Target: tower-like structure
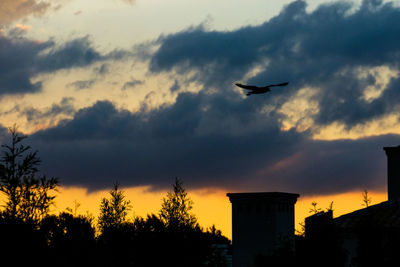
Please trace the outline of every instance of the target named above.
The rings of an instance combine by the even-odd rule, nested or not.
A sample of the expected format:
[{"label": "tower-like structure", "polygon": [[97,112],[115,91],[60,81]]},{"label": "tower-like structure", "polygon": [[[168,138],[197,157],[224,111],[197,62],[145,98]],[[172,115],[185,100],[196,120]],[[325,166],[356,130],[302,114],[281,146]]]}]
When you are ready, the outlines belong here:
[{"label": "tower-like structure", "polygon": [[399,199],[400,197],[400,146],[396,146],[398,147],[384,147],[383,149],[385,150],[387,157],[387,165],[388,185],[388,199],[389,201]]},{"label": "tower-like structure", "polygon": [[267,255],[284,242],[293,240],[294,236],[294,206],[299,196],[298,194],[275,192],[261,192],[259,193],[229,193],[227,194],[232,204],[232,229],[233,249],[232,253],[233,261],[233,267],[246,267],[252,264],[256,255],[262,253]]}]

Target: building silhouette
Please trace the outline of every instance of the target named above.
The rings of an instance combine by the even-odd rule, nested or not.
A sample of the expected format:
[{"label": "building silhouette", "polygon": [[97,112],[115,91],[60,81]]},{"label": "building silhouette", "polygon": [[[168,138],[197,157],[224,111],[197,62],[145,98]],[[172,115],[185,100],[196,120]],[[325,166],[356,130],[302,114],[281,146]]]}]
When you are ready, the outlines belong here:
[{"label": "building silhouette", "polygon": [[387,157],[387,164],[388,184],[388,201],[390,201],[395,200],[400,198],[400,146],[396,146],[398,147],[384,147],[383,149],[385,150]]},{"label": "building silhouette", "polygon": [[333,243],[342,250],[344,256],[342,266],[400,266],[400,161],[400,146],[395,147],[384,147],[387,157],[388,200],[378,204],[369,206],[365,208],[334,218],[331,211],[318,213],[308,217],[305,220],[305,237],[308,243],[313,247],[320,247],[332,245]]},{"label": "building silhouette", "polygon": [[296,194],[277,192],[258,192],[256,193],[229,193],[227,194],[232,204],[232,253],[233,267],[246,267],[253,264],[254,258],[259,254],[268,255],[281,246],[289,244],[292,246],[294,238],[294,205],[300,195]]},{"label": "building silhouette", "polygon": [[[259,255],[263,255],[268,260],[257,266],[283,266],[268,262],[274,257],[269,257],[281,247],[289,245],[289,249],[293,250],[292,257],[293,261],[287,266],[322,266],[327,267],[346,266],[400,266],[400,146],[383,148],[387,156],[387,168],[388,200],[378,204],[374,205],[334,218],[332,210],[319,212],[305,219],[305,235],[294,242],[294,206],[299,196],[298,194],[275,192],[245,193],[227,193],[232,205],[232,253],[233,267],[248,267],[254,265],[255,258]],[[279,258],[281,265],[285,259]]]}]

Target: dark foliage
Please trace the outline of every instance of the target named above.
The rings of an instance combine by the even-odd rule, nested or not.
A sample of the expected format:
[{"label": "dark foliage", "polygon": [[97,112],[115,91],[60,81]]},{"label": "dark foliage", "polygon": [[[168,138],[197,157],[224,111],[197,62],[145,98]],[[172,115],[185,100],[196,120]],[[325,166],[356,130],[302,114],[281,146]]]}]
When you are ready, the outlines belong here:
[{"label": "dark foliage", "polygon": [[38,176],[40,160],[36,151],[32,152],[30,146],[26,146],[21,142],[28,137],[17,132],[17,128],[15,125],[9,129],[11,136],[11,144],[2,145],[3,150],[0,160],[0,190],[5,196],[5,211],[10,217],[37,222],[45,216],[49,211],[50,206],[54,203],[55,196],[50,193],[56,189],[58,182],[57,178],[48,178],[44,175]]},{"label": "dark foliage", "polygon": [[226,260],[220,255],[219,250],[214,247],[215,244],[224,244],[229,245],[230,241],[224,237],[217,231],[202,231],[200,227],[196,228],[186,228],[170,230],[158,216],[153,214],[146,217],[148,218],[137,218],[132,222],[126,222],[116,227],[109,227],[98,237],[99,266],[206,266],[226,266]]},{"label": "dark foliage", "polygon": [[8,262],[13,264],[13,266],[91,266],[95,257],[96,240],[94,235],[95,231],[89,218],[81,216],[76,217],[67,213],[60,213],[58,216],[52,215],[46,217],[38,223],[34,221],[13,217],[3,211],[0,215],[0,246],[2,258],[2,262]]},{"label": "dark foliage", "polygon": [[6,196],[5,210],[0,211],[0,249],[3,262],[12,262],[14,266],[108,266],[112,267],[125,266],[219,266],[226,266],[226,260],[218,246],[222,245],[229,246],[231,242],[214,226],[205,231],[199,226],[194,215],[190,213],[192,203],[180,181],[176,179],[173,189],[164,200],[159,215],[148,215],[146,219],[138,217],[131,221],[128,220],[128,212],[131,208],[130,203],[116,184],[110,192],[110,199],[103,198],[100,207],[100,215],[98,219],[99,234],[96,238],[93,218],[76,214],[76,207],[74,212],[63,212],[58,215],[49,215],[48,210],[54,199],[48,192],[56,188],[57,182],[56,178],[37,177],[39,159],[36,152],[29,152],[30,147],[20,144],[26,137],[18,134],[15,127],[10,130],[12,137],[11,145],[6,145],[0,166],[1,190]]},{"label": "dark foliage", "polygon": [[105,231],[109,228],[117,228],[125,223],[127,218],[128,212],[131,208],[129,200],[125,200],[124,192],[118,189],[118,183],[116,183],[113,188],[109,193],[111,197],[108,199],[104,197],[101,201],[100,210],[100,214],[98,220],[98,226],[101,232]]},{"label": "dark foliage", "polygon": [[193,207],[193,201],[188,197],[186,192],[181,181],[177,178],[175,178],[175,182],[173,185],[173,191],[167,193],[167,197],[163,199],[162,207],[160,211],[160,218],[164,223],[169,230],[171,231],[194,228],[198,227],[197,218],[190,212]]},{"label": "dark foliage", "polygon": [[[101,234],[98,238],[98,245],[99,259],[98,266],[173,266],[178,267],[195,266],[228,266],[226,261],[217,245],[230,245],[230,241],[225,237],[214,226],[205,231],[199,226],[195,217],[189,212],[192,207],[192,202],[187,196],[187,194],[180,181],[177,178],[173,186],[174,191],[168,193],[167,197],[163,199],[163,204],[159,216],[152,214],[144,218],[136,217],[132,223],[124,219],[118,223],[111,224],[107,227],[103,228]],[[123,194],[118,199],[124,199]]]},{"label": "dark foliage", "polygon": [[53,215],[47,217],[41,221],[40,228],[40,233],[43,237],[47,246],[46,248],[49,254],[48,258],[49,262],[57,263],[57,266],[90,266],[95,255],[96,242],[95,241],[95,230],[92,224],[93,223],[91,218],[83,216],[74,216],[71,214],[64,212],[57,216]]},{"label": "dark foliage", "polygon": [[46,251],[46,245],[42,236],[38,230],[37,225],[33,220],[23,220],[23,219],[11,216],[8,212],[2,211],[0,214],[0,250],[1,260],[0,264],[2,267],[4,263],[12,263],[12,266],[38,266],[47,260]]},{"label": "dark foliage", "polygon": [[77,203],[73,214],[72,209],[57,215],[49,215],[49,208],[54,202],[55,196],[50,193],[58,186],[58,179],[38,175],[40,160],[37,155],[37,151],[31,152],[31,148],[21,143],[27,137],[19,134],[15,126],[10,129],[11,139],[10,145],[3,145],[3,152],[0,162],[0,190],[5,196],[4,208],[0,213],[0,242],[1,262],[10,262],[14,266],[111,266],[173,266],[177,267],[216,266],[228,266],[219,246],[228,247],[231,242],[214,226],[205,231],[199,225],[195,216],[191,212],[193,203],[182,186],[182,182],[176,178],[172,191],[163,200],[159,215],[149,215],[145,218],[128,219],[128,212],[132,206],[116,183],[110,193],[110,197],[101,199],[100,212],[97,224],[100,233],[97,237],[93,218],[89,216],[76,215]]}]

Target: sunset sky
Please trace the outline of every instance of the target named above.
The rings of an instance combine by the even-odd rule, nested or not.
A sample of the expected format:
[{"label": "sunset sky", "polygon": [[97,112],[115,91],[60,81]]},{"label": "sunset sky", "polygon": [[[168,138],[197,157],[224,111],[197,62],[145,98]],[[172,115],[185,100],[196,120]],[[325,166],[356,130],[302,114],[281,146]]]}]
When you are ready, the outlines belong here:
[{"label": "sunset sky", "polygon": [[[400,145],[400,1],[366,0],[362,1],[208,0],[0,0],[0,143],[8,142],[7,128],[16,123],[20,131],[29,135],[27,142],[40,153],[42,173],[60,178],[61,186],[57,202],[57,211],[72,207],[75,199],[81,203],[80,211],[96,214],[102,198],[117,180],[132,201],[134,214],[143,216],[160,208],[162,198],[171,187],[175,177],[179,177],[195,203],[194,211],[204,227],[214,224],[230,237],[230,205],[226,192],[281,191],[301,194],[296,210],[298,223],[307,215],[313,199],[324,209],[334,200],[335,216],[361,207],[363,190],[370,191],[373,204],[386,200],[386,157],[382,147]],[[235,86],[236,82],[258,85],[289,82],[288,86],[274,89],[269,94],[246,96],[242,89]]]}]

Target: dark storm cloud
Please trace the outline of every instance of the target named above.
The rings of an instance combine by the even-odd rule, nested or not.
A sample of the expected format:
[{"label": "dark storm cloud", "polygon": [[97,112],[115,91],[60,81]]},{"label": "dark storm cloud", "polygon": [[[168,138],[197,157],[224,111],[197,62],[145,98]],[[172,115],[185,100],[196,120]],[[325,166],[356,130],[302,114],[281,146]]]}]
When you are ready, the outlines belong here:
[{"label": "dark storm cloud", "polygon": [[43,162],[43,170],[49,174],[59,176],[64,185],[82,185],[94,190],[109,187],[117,180],[125,186],[150,185],[155,189],[168,187],[175,176],[180,176],[190,188],[219,187],[231,191],[245,190],[254,191],[291,191],[306,194],[334,193],[357,189],[379,188],[384,190],[386,173],[385,167],[386,157],[381,147],[395,145],[400,142],[400,136],[383,136],[358,140],[332,141],[311,141],[307,133],[285,132],[280,131],[275,114],[261,115],[250,100],[228,99],[220,95],[181,93],[173,106],[166,106],[148,113],[144,112],[132,113],[126,110],[119,110],[110,102],[98,102],[91,107],[79,110],[72,120],[65,121],[56,127],[38,132],[31,137],[32,144],[39,149]]},{"label": "dark storm cloud", "polygon": [[48,73],[63,69],[67,69],[87,66],[96,62],[114,59],[119,60],[128,54],[127,52],[116,50],[106,54],[101,54],[93,48],[88,36],[72,40],[58,46],[52,41],[41,42],[35,41],[25,38],[19,32],[8,36],[0,35],[0,95],[5,94],[36,93],[42,89],[41,81],[33,83],[30,79],[41,73]]},{"label": "dark storm cloud", "polygon": [[273,184],[283,190],[313,194],[330,193],[337,193],[358,190],[379,190],[383,192],[387,190],[387,172],[386,165],[387,159],[382,147],[389,146],[397,146],[400,142],[400,135],[385,135],[355,140],[317,141],[309,141],[301,144],[295,154],[280,163],[276,166],[269,166],[260,178],[271,177],[277,178],[275,181],[271,178]]},{"label": "dark storm cloud", "polygon": [[1,125],[0,126],[0,143],[3,144],[7,143],[8,139],[7,141],[8,135],[8,129]]},{"label": "dark storm cloud", "polygon": [[81,67],[86,66],[102,59],[103,56],[93,48],[89,39],[87,35],[86,37],[75,39],[67,42],[59,47],[54,47],[48,52],[43,56],[39,56],[37,62],[39,66],[40,71],[52,71],[65,68],[77,67]]},{"label": "dark storm cloud", "polygon": [[[267,164],[281,159],[294,151],[297,144],[304,137],[294,132],[281,133],[278,124],[273,121],[268,123],[268,117],[257,113],[252,114],[254,110],[251,103],[244,104],[240,101],[229,101],[221,96],[201,95],[181,93],[173,106],[166,106],[150,112],[131,113],[125,110],[118,110],[109,102],[98,102],[91,107],[79,110],[71,121],[65,121],[56,127],[38,132],[31,137],[31,141],[40,151],[44,168],[48,172],[60,176],[64,184],[84,185],[92,189],[99,189],[110,185],[115,179],[126,185],[151,185],[156,188],[170,185],[172,177],[179,176],[192,185],[199,187],[207,185],[223,186],[228,181],[235,183],[243,183],[239,180],[249,177],[250,172]],[[205,105],[210,105],[210,109],[205,109]],[[231,110],[241,111],[241,115]]]},{"label": "dark storm cloud", "polygon": [[341,2],[322,5],[310,13],[306,13],[306,2],[296,1],[285,7],[279,15],[258,26],[245,27],[229,32],[206,31],[201,27],[193,28],[174,34],[164,36],[159,39],[160,49],[152,56],[150,68],[152,72],[176,71],[183,74],[195,70],[197,74],[193,77],[209,88],[230,91],[234,82],[243,79],[244,75],[256,65],[268,65],[265,69],[247,82],[253,84],[261,85],[278,82],[289,81],[291,86],[284,90],[277,90],[274,94],[289,98],[295,91],[304,86],[320,87],[319,94],[320,112],[314,117],[319,124],[328,124],[336,121],[351,126],[400,110],[399,79],[393,79],[381,97],[368,102],[362,98],[364,90],[368,85],[374,85],[376,81],[371,75],[368,79],[359,79],[359,68],[369,68],[384,65],[398,70],[400,58],[400,9],[389,3],[384,4],[380,1],[367,0],[363,2],[360,8],[353,12],[351,3]]},{"label": "dark storm cloud", "polygon": [[[400,135],[388,135],[354,140],[316,141],[311,139],[312,132],[282,131],[281,126],[282,115],[278,109],[303,86],[311,86],[319,90],[314,97],[319,103],[319,112],[314,116],[318,123],[343,122],[350,126],[396,111],[399,94],[397,90],[399,79],[393,79],[381,96],[369,103],[361,98],[364,88],[377,82],[373,76],[359,77],[359,69],[385,65],[397,70],[400,53],[400,23],[400,13],[398,8],[375,1],[364,1],[360,8],[352,13],[348,3],[338,3],[321,6],[311,13],[306,12],[305,2],[297,1],[287,6],[278,16],[259,26],[246,27],[230,32],[208,32],[200,27],[159,38],[160,49],[151,57],[151,72],[190,73],[190,78],[204,86],[199,93],[179,93],[175,103],[150,110],[145,105],[136,113],[118,109],[109,101],[102,101],[76,112],[72,120],[65,120],[55,127],[40,131],[31,136],[32,146],[38,149],[43,160],[43,169],[49,176],[58,176],[64,185],[82,185],[94,190],[109,187],[117,180],[124,186],[149,185],[156,189],[169,186],[175,176],[182,178],[187,186],[194,188],[219,187],[231,191],[290,191],[305,194],[335,193],[358,189],[386,188],[386,156],[381,147],[399,145]],[[246,82],[259,84],[289,81],[289,86],[264,95],[245,98],[232,90],[233,83],[242,79],[247,72],[260,63],[268,68]],[[181,88],[186,85],[179,79]]]},{"label": "dark storm cloud", "polygon": [[22,38],[11,39],[6,37],[0,34],[0,95],[5,94],[15,94],[29,92],[38,92],[41,88],[41,82],[31,83],[30,78],[38,72],[32,63],[35,62],[40,52],[54,45],[51,41],[40,43],[30,40]]}]

